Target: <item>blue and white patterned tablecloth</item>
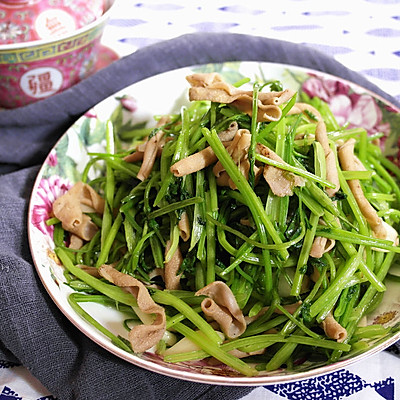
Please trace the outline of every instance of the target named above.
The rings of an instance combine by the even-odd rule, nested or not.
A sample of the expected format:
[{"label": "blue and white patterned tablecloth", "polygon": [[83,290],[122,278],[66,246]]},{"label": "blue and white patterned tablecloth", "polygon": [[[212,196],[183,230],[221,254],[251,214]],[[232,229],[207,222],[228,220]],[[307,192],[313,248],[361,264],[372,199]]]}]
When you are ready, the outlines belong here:
[{"label": "blue and white patterned tablecloth", "polygon": [[[358,72],[400,101],[400,0],[337,0],[330,2],[315,0],[282,0],[271,2],[255,0],[237,1],[208,0],[204,1],[184,0],[159,1],[155,0],[118,0],[103,38],[104,45],[115,50],[121,56],[127,55],[144,46],[187,33],[203,31],[241,33],[267,37],[305,44],[330,55],[349,68]],[[364,400],[385,399],[389,400],[400,399],[400,358],[387,352],[383,352],[330,375],[299,382],[257,388],[242,400],[273,400],[277,399],[318,400],[360,399]],[[24,367],[0,360],[0,400],[30,399],[50,400],[55,399]]]},{"label": "blue and white patterned tablecloth", "polygon": [[309,45],[331,56],[349,68],[358,72],[390,94],[400,100],[400,0],[337,0],[328,2],[315,0],[280,0],[275,2],[255,0],[238,1],[228,0],[173,0],[169,1],[149,0],[118,0],[111,20],[106,30],[103,42],[114,49],[120,54],[126,55],[139,48],[163,40],[173,38],[182,34],[203,31],[240,33],[261,36]]},{"label": "blue and white patterned tablecloth", "polygon": [[[374,400],[396,400],[400,398],[400,359],[385,351],[350,367],[324,376],[285,384],[273,385],[255,388],[250,394],[242,398],[242,400]],[[24,367],[7,362],[0,362],[0,400],[56,400]]]}]

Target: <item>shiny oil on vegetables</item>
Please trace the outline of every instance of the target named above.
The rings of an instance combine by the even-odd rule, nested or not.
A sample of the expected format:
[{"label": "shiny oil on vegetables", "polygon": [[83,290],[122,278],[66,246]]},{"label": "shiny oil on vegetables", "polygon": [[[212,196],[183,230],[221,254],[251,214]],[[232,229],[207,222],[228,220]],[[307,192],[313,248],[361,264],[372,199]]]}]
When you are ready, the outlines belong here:
[{"label": "shiny oil on vegetables", "polygon": [[[92,154],[81,180],[53,203],[53,217],[47,222],[54,225],[55,252],[66,269],[67,284],[75,290],[68,296],[71,306],[118,346],[132,353],[152,351],[167,362],[220,362],[240,374],[250,376],[284,367],[291,369],[304,362],[333,362],[369,346],[368,339],[387,331],[381,324],[362,328],[363,317],[378,304],[385,290],[384,280],[394,259],[400,252],[396,227],[400,217],[399,205],[398,168],[382,156],[379,146],[379,135],[369,137],[364,129],[340,127],[327,104],[317,98],[305,100],[289,89],[283,90],[279,82],[229,84],[217,73],[187,75],[190,103],[177,114],[155,116],[156,127],[132,130],[122,138],[131,146],[123,151],[116,121],[106,122],[106,153]],[[117,336],[93,319],[81,306],[81,302],[96,302],[116,308],[125,314],[126,337]],[[89,182],[88,171],[96,164],[104,164],[104,173]]]}]

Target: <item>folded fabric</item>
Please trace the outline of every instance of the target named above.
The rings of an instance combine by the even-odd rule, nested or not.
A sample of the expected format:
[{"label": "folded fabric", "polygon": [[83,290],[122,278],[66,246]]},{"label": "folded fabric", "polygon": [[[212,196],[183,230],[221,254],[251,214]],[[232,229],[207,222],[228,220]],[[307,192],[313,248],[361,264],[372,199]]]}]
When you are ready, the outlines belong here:
[{"label": "folded fabric", "polygon": [[361,77],[330,58],[307,47],[285,42],[247,35],[202,33],[187,35],[142,49],[133,54],[115,62],[108,67],[64,92],[42,101],[16,110],[0,111],[0,186],[0,312],[2,320],[0,326],[0,358],[24,364],[58,399],[128,399],[139,396],[145,399],[209,399],[222,398],[237,399],[251,391],[250,387],[213,386],[183,381],[153,373],[125,362],[101,348],[74,327],[57,308],[43,287],[33,265],[27,235],[27,215],[29,198],[38,168],[54,144],[69,126],[84,112],[100,101],[126,86],[158,73],[190,65],[238,60],[268,61],[308,67],[348,79],[374,91],[395,104],[395,100]]}]

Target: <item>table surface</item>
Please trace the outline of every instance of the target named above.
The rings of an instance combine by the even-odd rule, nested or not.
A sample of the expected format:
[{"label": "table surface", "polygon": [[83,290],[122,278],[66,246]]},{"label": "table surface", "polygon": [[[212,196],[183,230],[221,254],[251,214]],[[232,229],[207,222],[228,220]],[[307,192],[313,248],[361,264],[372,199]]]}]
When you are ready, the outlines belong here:
[{"label": "table surface", "polygon": [[[250,0],[244,2],[215,0],[211,1],[175,0],[167,1],[147,0],[143,2],[128,0],[117,0],[102,40],[105,46],[112,49],[120,56],[127,55],[147,45],[193,32],[225,32],[249,34],[284,40],[309,46],[329,55],[349,68],[359,73],[400,102],[400,0],[360,0],[327,2],[315,0],[282,0],[272,3]],[[328,376],[285,385],[278,385],[256,388],[244,400],[301,399],[396,399],[395,388],[399,391],[400,383],[400,359],[389,353],[383,352]],[[14,366],[0,360],[0,400],[13,398],[42,400],[55,398],[22,366]],[[336,382],[334,390],[331,382]]]}]

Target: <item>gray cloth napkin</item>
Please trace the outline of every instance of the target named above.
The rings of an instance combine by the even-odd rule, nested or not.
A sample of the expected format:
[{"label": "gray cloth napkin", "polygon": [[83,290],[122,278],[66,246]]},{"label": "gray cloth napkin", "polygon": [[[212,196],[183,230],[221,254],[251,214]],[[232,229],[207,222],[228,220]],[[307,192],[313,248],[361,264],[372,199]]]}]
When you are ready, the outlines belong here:
[{"label": "gray cloth napkin", "polygon": [[32,262],[27,235],[27,209],[32,186],[40,165],[56,141],[74,121],[92,106],[126,86],[156,74],[189,65],[230,61],[267,61],[308,67],[348,79],[374,91],[395,104],[395,100],[357,74],[330,58],[308,47],[271,39],[237,34],[210,33],[186,35],[141,49],[131,55],[121,59],[71,88],[50,98],[22,108],[0,112],[0,194],[0,359],[21,363],[58,398],[65,400],[132,399],[138,397],[157,400],[170,399],[185,400],[227,398],[232,400],[240,398],[251,391],[252,387],[237,387],[215,386],[183,381],[153,373],[130,364],[114,356],[91,341],[68,321],[55,305],[41,284]]}]

